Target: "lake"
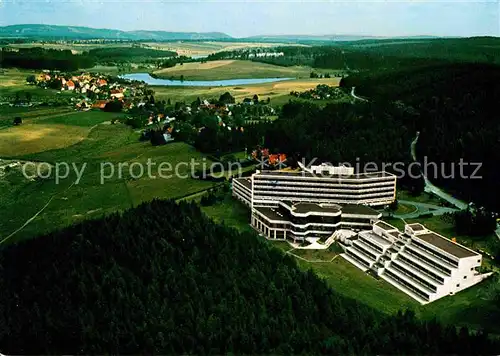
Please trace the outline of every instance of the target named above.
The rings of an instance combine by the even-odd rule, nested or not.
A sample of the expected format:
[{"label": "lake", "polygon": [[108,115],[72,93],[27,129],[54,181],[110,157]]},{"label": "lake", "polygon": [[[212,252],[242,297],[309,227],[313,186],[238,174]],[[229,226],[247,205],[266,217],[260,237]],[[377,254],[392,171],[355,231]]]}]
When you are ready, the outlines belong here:
[{"label": "lake", "polygon": [[153,78],[149,73],[132,73],[130,74],[120,75],[119,78],[130,80],[142,81],[149,85],[164,86],[232,86],[267,83],[295,79],[293,78],[263,78],[241,79],[218,80],[204,81],[195,81],[183,80],[185,81]]}]

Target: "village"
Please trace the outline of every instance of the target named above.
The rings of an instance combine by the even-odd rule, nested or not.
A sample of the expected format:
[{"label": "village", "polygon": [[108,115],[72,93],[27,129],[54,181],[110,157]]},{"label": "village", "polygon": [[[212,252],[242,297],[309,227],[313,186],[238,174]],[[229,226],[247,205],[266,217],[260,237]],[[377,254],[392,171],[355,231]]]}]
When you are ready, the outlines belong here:
[{"label": "village", "polygon": [[119,109],[128,110],[136,105],[140,105],[144,96],[150,94],[147,89],[145,84],[137,82],[127,82],[114,77],[91,73],[82,73],[79,75],[73,75],[56,71],[44,71],[36,76],[31,76],[27,78],[27,83],[46,89],[53,89],[81,94],[71,99],[76,110],[105,109],[108,104],[112,102],[120,102]]}]

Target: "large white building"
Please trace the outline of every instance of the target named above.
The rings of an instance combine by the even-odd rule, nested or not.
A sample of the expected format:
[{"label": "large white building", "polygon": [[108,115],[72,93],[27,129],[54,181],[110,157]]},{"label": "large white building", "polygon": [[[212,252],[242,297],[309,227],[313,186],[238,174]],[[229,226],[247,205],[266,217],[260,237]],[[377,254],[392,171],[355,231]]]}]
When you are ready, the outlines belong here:
[{"label": "large white building", "polygon": [[271,171],[254,173],[251,177],[233,179],[233,196],[251,208],[251,225],[269,239],[280,239],[303,243],[305,249],[323,244],[322,248],[337,240],[345,251],[341,256],[364,271],[377,275],[423,304],[428,303],[445,296],[456,293],[477,283],[489,275],[479,274],[482,258],[480,254],[427,229],[421,224],[406,225],[404,232],[380,220],[381,214],[371,207],[389,204],[395,200],[396,186],[396,176],[385,172],[354,174],[352,168],[322,165],[309,168],[304,167],[298,172]]},{"label": "large white building", "polygon": [[321,165],[298,171],[265,171],[254,173],[251,177],[233,179],[233,195],[251,207],[276,206],[278,201],[308,202],[330,204],[360,204],[374,206],[388,205],[396,199],[396,176],[386,172],[362,173],[354,174],[352,168]]},{"label": "large white building", "polygon": [[362,231],[350,238],[340,242],[345,251],[341,256],[364,271],[371,271],[377,275],[423,304],[431,302],[448,295],[452,295],[479,282],[489,275],[480,275],[479,269],[483,257],[478,253],[445,237],[427,229],[422,225],[417,223],[406,225],[404,233],[383,221],[379,221],[373,225],[372,231]]}]

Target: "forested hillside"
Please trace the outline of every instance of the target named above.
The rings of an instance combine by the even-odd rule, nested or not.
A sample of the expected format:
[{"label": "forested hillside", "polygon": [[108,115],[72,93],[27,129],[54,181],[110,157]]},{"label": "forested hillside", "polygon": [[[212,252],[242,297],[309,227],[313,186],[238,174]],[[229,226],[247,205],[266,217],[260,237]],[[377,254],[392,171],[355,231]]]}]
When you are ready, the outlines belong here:
[{"label": "forested hillside", "polygon": [[22,48],[18,50],[14,50],[5,48],[0,48],[0,67],[15,67],[29,69],[46,69],[70,71],[76,70],[80,68],[87,68],[95,66],[95,59],[85,54],[78,55],[74,54],[69,50],[64,50],[46,49],[37,47],[35,48]]},{"label": "forested hillside", "polygon": [[[500,120],[498,114],[498,104],[500,100],[500,66],[484,64],[456,64],[452,65],[412,68],[396,71],[383,71],[371,73],[352,75],[342,80],[341,85],[347,88],[355,86],[357,94],[367,97],[376,105],[390,101],[398,101],[416,111],[418,119],[414,123],[413,127],[421,132],[417,147],[417,156],[422,162],[427,155],[427,160],[438,163],[438,173],[432,166],[427,173],[430,179],[456,192],[462,197],[493,209],[500,210],[500,169],[498,165],[500,158]],[[477,173],[482,179],[460,179],[459,163],[461,158],[465,162],[482,162],[482,167]],[[464,176],[469,177],[474,173],[475,166],[467,166],[464,171]],[[451,162],[455,163],[455,172],[451,171]],[[442,161],[446,164],[443,171],[440,166]],[[455,177],[449,177],[453,172]]]},{"label": "forested hillside", "polygon": [[178,205],[170,201],[153,201],[119,215],[115,214],[99,220],[85,222],[48,235],[3,248],[0,253],[0,351],[9,354],[137,354],[142,353],[179,354],[232,353],[261,354],[265,353],[396,354],[467,354],[474,353],[497,354],[500,345],[483,334],[471,334],[465,329],[458,330],[453,326],[445,327],[433,321],[423,322],[416,320],[412,313],[401,313],[391,318],[384,317],[352,300],[341,297],[313,273],[299,270],[292,258],[269,246],[252,233],[242,234],[208,220],[196,205],[185,203]]},{"label": "forested hillside", "polygon": [[[320,162],[329,162],[335,165],[348,163],[354,167],[356,171],[375,170],[387,170],[398,174],[402,179],[398,182],[411,190],[423,190],[423,183],[422,179],[411,179],[406,175],[402,173],[411,161],[410,146],[415,134],[419,118],[416,112],[400,104],[384,103],[338,103],[330,104],[323,108],[315,104],[304,102],[292,102],[283,106],[282,114],[279,119],[273,122],[266,135],[266,145],[278,152],[285,152],[292,156],[299,158],[305,158],[307,164],[313,159],[317,159],[316,164]],[[400,163],[394,167],[395,162]]]}]

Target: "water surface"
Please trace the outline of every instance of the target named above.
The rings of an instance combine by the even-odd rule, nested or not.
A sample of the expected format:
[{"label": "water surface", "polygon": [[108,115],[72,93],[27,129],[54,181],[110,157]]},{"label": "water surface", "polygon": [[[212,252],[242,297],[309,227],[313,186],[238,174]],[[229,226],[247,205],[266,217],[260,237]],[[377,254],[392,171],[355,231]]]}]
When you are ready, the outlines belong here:
[{"label": "water surface", "polygon": [[132,73],[119,76],[120,78],[130,80],[142,81],[149,85],[164,86],[231,86],[255,84],[260,84],[295,79],[293,78],[260,78],[238,79],[218,80],[202,81],[178,80],[160,79],[154,78],[148,73]]}]

